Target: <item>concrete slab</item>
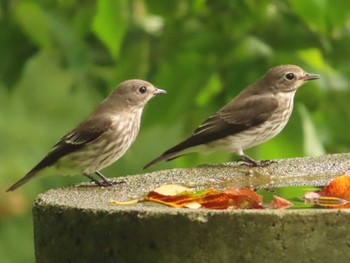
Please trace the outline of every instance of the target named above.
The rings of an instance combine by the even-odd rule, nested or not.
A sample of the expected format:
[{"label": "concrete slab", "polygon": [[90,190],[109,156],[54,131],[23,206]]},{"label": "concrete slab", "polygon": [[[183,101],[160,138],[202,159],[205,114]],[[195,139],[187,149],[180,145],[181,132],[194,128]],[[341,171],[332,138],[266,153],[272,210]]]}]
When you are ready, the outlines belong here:
[{"label": "concrete slab", "polygon": [[223,211],[183,209],[176,209],[149,203],[142,203],[130,206],[116,206],[107,202],[111,198],[121,201],[125,201],[142,196],[154,188],[167,183],[179,184],[198,189],[211,188],[221,189],[229,187],[243,187],[250,186],[256,188],[283,186],[312,185],[324,185],[332,178],[342,174],[350,168],[350,154],[337,154],[308,158],[299,158],[279,160],[270,166],[261,168],[252,168],[232,163],[211,166],[207,165],[189,169],[174,169],[114,179],[125,182],[109,188],[100,188],[85,184],[52,190],[40,195],[35,202],[33,210],[36,258],[37,262],[214,262],[347,262],[350,257],[350,239],[347,234],[350,230],[350,210],[305,209],[301,210],[239,210]]}]

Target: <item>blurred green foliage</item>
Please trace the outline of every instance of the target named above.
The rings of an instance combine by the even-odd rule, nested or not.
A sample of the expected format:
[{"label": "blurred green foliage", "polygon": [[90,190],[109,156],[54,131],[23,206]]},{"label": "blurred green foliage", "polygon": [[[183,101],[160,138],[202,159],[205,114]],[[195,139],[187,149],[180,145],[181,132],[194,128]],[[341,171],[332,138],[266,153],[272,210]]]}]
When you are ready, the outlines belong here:
[{"label": "blurred green foliage", "polygon": [[[145,79],[168,91],[167,95],[153,100],[145,109],[141,130],[138,139],[125,156],[113,166],[104,170],[109,177],[140,173],[143,165],[188,135],[206,118],[215,112],[244,88],[259,78],[272,66],[289,63],[299,65],[309,72],[321,74],[321,79],[307,84],[297,93],[294,112],[290,122],[282,133],[273,140],[246,152],[256,159],[280,158],[349,151],[350,145],[350,108],[348,104],[350,97],[350,64],[348,56],[350,49],[350,1],[338,0],[336,4],[330,0],[291,0],[287,1],[247,0],[238,1],[190,0],[165,1],[161,0],[105,0],[91,1],[10,0],[0,2],[0,175],[0,262],[34,262],[31,217],[31,203],[39,193],[49,189],[84,181],[84,177],[68,178],[54,176],[34,180],[16,192],[9,194],[2,193],[9,185],[21,177],[39,161],[56,141],[82,119],[121,81],[132,78]],[[207,156],[192,154],[169,163],[162,163],[151,169],[194,166],[203,163],[217,163],[236,159],[234,155],[218,153]]]}]

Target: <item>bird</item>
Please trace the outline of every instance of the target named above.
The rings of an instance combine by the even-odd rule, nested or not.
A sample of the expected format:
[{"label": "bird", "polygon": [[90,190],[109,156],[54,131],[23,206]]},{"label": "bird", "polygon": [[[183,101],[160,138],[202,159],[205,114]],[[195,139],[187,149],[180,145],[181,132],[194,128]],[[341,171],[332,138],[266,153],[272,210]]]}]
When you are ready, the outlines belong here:
[{"label": "bird", "polygon": [[[99,171],[121,158],[135,140],[139,132],[142,112],[144,107],[149,100],[157,95],[166,93],[166,91],[155,87],[150,83],[146,81],[137,79],[131,79],[120,83],[98,107],[86,118],[59,140],[42,160],[22,178],[7,189],[7,192],[15,190],[22,185],[37,176],[55,173],[60,173],[64,175],[71,175],[82,174],[99,186],[109,186],[113,184]],[[102,183],[92,176],[94,172],[102,181]]]},{"label": "bird", "polygon": [[189,153],[197,152],[201,153],[226,152],[237,154],[244,163],[253,167],[266,165],[270,162],[266,161],[257,162],[253,159],[244,153],[245,149],[258,145],[271,139],[281,132],[287,123],[291,115],[293,108],[294,95],[299,87],[308,81],[318,79],[320,75],[305,72],[300,66],[286,64],[277,66],[270,69],[257,81],[246,88],[232,100],[213,115],[207,119],[187,138],[144,166],[144,170],[162,161],[169,161]]}]

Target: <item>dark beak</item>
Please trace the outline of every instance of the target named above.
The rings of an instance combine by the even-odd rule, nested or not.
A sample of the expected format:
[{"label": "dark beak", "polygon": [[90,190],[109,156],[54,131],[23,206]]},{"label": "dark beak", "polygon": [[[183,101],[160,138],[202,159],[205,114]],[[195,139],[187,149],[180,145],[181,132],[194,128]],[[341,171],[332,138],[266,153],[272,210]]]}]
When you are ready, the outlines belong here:
[{"label": "dark beak", "polygon": [[164,90],[156,88],[156,89],[153,94],[156,95],[164,94],[168,93]]},{"label": "dark beak", "polygon": [[301,78],[305,81],[319,79],[320,77],[321,76],[317,74],[307,73]]}]

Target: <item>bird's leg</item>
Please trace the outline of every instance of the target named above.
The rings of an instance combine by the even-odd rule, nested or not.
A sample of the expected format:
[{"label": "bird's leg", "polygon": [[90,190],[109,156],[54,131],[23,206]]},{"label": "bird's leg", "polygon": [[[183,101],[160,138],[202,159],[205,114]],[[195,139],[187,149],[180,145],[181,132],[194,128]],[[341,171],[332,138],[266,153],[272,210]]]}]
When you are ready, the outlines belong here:
[{"label": "bird's leg", "polygon": [[84,173],[82,174],[88,178],[97,185],[99,186],[103,186],[103,184],[102,184],[92,176],[90,174]]},{"label": "bird's leg", "polygon": [[257,162],[247,155],[242,152],[239,156],[248,166],[257,167],[265,167],[273,163],[275,163],[275,161],[269,160],[264,160]]},{"label": "bird's leg", "polygon": [[100,177],[103,181],[102,185],[99,181],[100,185],[105,186],[112,186],[113,184],[110,180],[105,177],[101,172],[97,171],[96,170],[95,174]]},{"label": "bird's leg", "polygon": [[247,155],[243,153],[243,150],[239,155],[239,156],[241,159],[241,160],[245,162],[248,166],[256,167],[260,166],[258,165],[260,164]]}]

